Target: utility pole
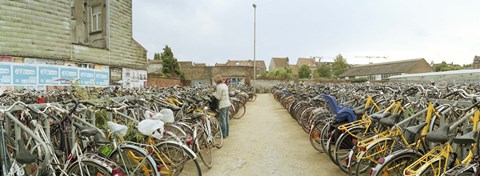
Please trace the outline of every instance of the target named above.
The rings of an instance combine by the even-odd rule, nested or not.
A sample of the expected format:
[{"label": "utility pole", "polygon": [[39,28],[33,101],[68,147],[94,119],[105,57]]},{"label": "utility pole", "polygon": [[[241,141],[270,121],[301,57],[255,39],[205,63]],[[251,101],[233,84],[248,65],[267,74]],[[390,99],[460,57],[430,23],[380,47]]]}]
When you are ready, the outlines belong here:
[{"label": "utility pole", "polygon": [[254,51],[253,55],[254,75],[254,82],[256,79],[256,4],[253,4],[254,12]]}]

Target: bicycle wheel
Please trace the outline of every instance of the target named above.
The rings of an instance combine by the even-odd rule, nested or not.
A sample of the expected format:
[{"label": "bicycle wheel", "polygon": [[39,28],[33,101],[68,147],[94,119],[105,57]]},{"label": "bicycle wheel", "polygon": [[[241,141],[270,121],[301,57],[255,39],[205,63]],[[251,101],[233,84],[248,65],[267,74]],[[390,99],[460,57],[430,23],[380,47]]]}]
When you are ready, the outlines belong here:
[{"label": "bicycle wheel", "polygon": [[113,151],[109,158],[110,160],[114,162],[121,167],[128,176],[132,174],[136,175],[155,176],[159,174],[157,170],[157,166],[153,158],[144,151],[140,150],[140,148],[130,146],[126,145],[121,145],[119,150]]},{"label": "bicycle wheel", "polygon": [[420,158],[418,155],[411,153],[405,153],[407,154],[403,154],[396,156],[385,163],[380,165],[380,167],[376,173],[375,176],[381,176],[385,175],[394,176],[403,176],[403,172],[405,168]]},{"label": "bicycle wheel", "polygon": [[324,148],[322,145],[321,139],[322,133],[322,129],[324,128],[325,124],[322,122],[319,122],[315,123],[309,133],[309,140],[313,148],[320,152],[324,152],[325,149]]},{"label": "bicycle wheel", "polygon": [[352,161],[349,161],[349,152],[355,147],[358,140],[355,136],[363,135],[362,134],[364,131],[363,129],[357,129],[342,133],[336,142],[334,148],[334,158],[336,162],[339,167],[343,172],[348,173],[348,170],[347,165]]},{"label": "bicycle wheel", "polygon": [[248,101],[250,102],[254,102],[256,100],[257,96],[256,94],[252,93],[249,97]]},{"label": "bicycle wheel", "polygon": [[320,133],[320,143],[323,150],[325,152],[328,154],[328,140],[332,134],[334,130],[331,126],[330,123],[327,123],[322,129]]},{"label": "bicycle wheel", "polygon": [[100,161],[96,161],[89,159],[85,160],[81,160],[83,161],[79,162],[78,161],[73,163],[68,167],[67,172],[70,175],[76,175],[80,176],[85,175],[98,175],[111,176],[112,174],[113,168],[109,168],[108,166],[104,166],[98,163],[103,163]]},{"label": "bicycle wheel", "polygon": [[363,173],[376,166],[379,159],[387,156],[390,148],[393,144],[393,140],[386,140],[373,144],[375,145],[366,150],[363,156],[368,156],[368,158],[361,158],[356,161],[355,164],[351,164],[351,166],[355,165],[355,169],[353,173],[350,173],[354,175],[359,175]]},{"label": "bicycle wheel", "polygon": [[195,146],[197,150],[198,154],[203,162],[206,167],[211,168],[213,165],[213,159],[212,146],[209,144],[208,143],[206,134],[202,131],[201,131],[198,136],[195,143]]},{"label": "bicycle wheel", "polygon": [[[161,143],[156,146],[161,154],[162,158],[154,158],[157,163],[161,169],[160,172],[161,175],[178,175],[197,176],[201,176],[202,174],[200,166],[196,158],[195,154],[185,146],[184,148],[175,142],[170,142],[166,141]],[[165,162],[166,166],[162,165]]]},{"label": "bicycle wheel", "polygon": [[241,118],[245,115],[246,111],[246,108],[244,104],[243,104],[239,106],[237,110],[236,114],[233,115],[234,120],[235,119],[239,119]]},{"label": "bicycle wheel", "polygon": [[214,118],[211,118],[211,123],[213,138],[213,143],[216,148],[220,149],[223,145],[223,134],[221,128],[220,122],[216,118],[212,117]]}]

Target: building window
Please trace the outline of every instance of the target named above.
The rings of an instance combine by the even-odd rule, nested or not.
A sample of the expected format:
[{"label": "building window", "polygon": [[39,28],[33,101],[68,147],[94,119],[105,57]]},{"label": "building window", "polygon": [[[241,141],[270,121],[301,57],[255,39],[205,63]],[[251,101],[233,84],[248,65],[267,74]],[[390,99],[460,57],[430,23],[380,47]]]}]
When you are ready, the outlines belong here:
[{"label": "building window", "polygon": [[100,5],[98,6],[96,6],[92,7],[92,21],[91,19],[92,27],[92,32],[102,31],[102,9]]}]

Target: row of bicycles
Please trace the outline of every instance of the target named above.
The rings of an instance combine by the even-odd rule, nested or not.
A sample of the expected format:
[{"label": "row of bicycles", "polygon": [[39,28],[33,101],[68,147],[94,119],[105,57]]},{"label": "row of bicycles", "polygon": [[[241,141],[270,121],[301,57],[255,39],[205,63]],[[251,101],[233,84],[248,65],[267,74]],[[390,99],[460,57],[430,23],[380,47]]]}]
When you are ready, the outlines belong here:
[{"label": "row of bicycles", "polygon": [[280,102],[308,135],[313,148],[329,156],[332,162],[338,166],[340,170],[349,175],[368,175],[375,176],[398,175],[434,176],[445,175],[477,175],[480,163],[478,125],[480,118],[480,93],[466,85],[451,85],[440,87],[430,84],[387,83],[377,84],[302,84],[276,85],[272,92],[276,100]]},{"label": "row of bicycles", "polygon": [[[199,88],[187,87],[152,88],[139,90],[121,89],[95,89],[73,88],[46,92],[30,91],[29,90],[4,92],[0,95],[0,174],[7,176],[17,176],[21,175],[38,176],[76,175],[81,176],[131,176],[144,175],[148,176],[171,175],[202,175],[202,168],[212,168],[214,161],[213,150],[222,148],[223,141],[218,114],[212,107],[212,94],[214,89],[210,87]],[[239,90],[230,92],[231,104],[230,110],[231,118],[241,118],[246,112],[245,104],[249,101],[254,101],[254,94]]]}]

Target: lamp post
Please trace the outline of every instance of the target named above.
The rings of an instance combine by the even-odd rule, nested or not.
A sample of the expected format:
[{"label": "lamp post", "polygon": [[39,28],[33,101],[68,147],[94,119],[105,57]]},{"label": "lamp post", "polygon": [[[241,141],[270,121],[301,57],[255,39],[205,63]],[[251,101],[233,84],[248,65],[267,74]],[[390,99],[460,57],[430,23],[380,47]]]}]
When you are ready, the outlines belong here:
[{"label": "lamp post", "polygon": [[254,73],[254,82],[256,79],[256,4],[253,4],[254,12],[254,48],[253,57]]}]

